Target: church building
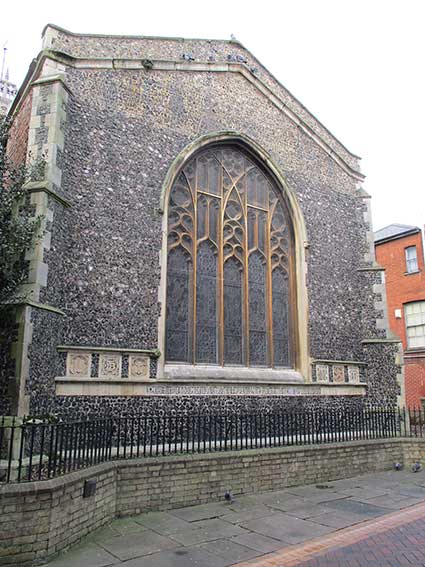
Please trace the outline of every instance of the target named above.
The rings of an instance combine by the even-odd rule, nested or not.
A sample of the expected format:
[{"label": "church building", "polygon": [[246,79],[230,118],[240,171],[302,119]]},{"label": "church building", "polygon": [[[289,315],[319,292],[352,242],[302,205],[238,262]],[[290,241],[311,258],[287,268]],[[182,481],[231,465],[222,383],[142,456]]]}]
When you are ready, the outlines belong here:
[{"label": "church building", "polygon": [[28,254],[29,272],[24,301],[16,307],[16,325],[5,348],[11,361],[0,377],[0,415],[129,415],[141,413],[247,411],[251,409],[337,407],[404,404],[401,346],[388,329],[383,271],[375,262],[369,195],[363,190],[359,159],[337,139],[238,41],[76,34],[49,24],[43,31],[42,50],[32,64],[9,113],[13,120],[8,151],[15,163],[43,159],[44,169],[26,187],[34,213],[42,216],[42,234]]}]

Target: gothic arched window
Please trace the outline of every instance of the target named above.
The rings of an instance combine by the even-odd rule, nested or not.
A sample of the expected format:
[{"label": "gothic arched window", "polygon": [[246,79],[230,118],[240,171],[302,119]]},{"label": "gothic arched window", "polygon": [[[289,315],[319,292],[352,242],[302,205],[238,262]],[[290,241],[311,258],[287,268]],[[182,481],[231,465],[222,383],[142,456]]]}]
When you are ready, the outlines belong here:
[{"label": "gothic arched window", "polygon": [[279,367],[294,367],[294,291],[293,232],[288,210],[277,185],[256,160],[246,151],[235,145],[217,145],[201,151],[188,161],[176,178],[170,191],[168,211],[167,266],[166,361],[193,364],[210,364],[234,366]]}]

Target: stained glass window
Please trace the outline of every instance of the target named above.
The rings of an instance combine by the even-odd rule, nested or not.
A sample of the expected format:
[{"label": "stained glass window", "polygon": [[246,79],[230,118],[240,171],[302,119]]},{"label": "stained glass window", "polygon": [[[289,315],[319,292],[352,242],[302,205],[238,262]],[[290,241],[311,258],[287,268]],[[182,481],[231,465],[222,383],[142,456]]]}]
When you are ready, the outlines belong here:
[{"label": "stained glass window", "polygon": [[166,329],[166,361],[173,362],[235,366],[288,367],[294,366],[293,279],[293,233],[288,211],[279,188],[258,161],[238,146],[216,145],[200,152],[185,165],[172,186],[169,199],[168,223],[167,300]]}]

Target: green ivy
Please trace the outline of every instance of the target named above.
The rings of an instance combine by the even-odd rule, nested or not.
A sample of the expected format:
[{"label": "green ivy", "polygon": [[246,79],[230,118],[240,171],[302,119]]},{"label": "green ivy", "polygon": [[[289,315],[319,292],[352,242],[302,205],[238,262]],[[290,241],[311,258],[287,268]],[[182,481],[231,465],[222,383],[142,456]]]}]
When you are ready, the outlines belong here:
[{"label": "green ivy", "polygon": [[[40,236],[41,216],[35,217],[29,202],[29,196],[24,188],[25,183],[33,178],[34,167],[29,168],[24,165],[16,166],[9,158],[6,150],[10,123],[4,118],[0,123],[0,312],[7,310],[8,305],[19,302],[25,299],[20,293],[19,288],[26,280],[28,273],[28,264],[25,259],[25,254],[34,244],[36,238]],[[39,160],[35,166],[37,170],[43,160]]]}]

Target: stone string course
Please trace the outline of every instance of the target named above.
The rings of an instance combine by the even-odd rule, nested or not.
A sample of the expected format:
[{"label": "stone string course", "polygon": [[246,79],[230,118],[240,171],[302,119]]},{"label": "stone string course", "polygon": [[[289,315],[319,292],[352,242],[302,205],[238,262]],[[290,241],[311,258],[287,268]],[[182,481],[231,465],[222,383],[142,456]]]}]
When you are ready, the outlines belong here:
[{"label": "stone string course", "polygon": [[[396,439],[332,444],[328,445],[251,450],[239,452],[166,457],[107,463],[52,480],[19,484],[0,485],[0,563],[3,567],[36,565],[76,543],[88,534],[117,516],[125,516],[151,511],[165,510],[221,500],[226,490],[231,490],[235,496],[277,490],[296,485],[328,482],[337,479],[391,468],[394,462],[409,463],[422,458],[425,442],[419,439]],[[96,495],[83,499],[83,485],[89,478],[97,481]]]}]

